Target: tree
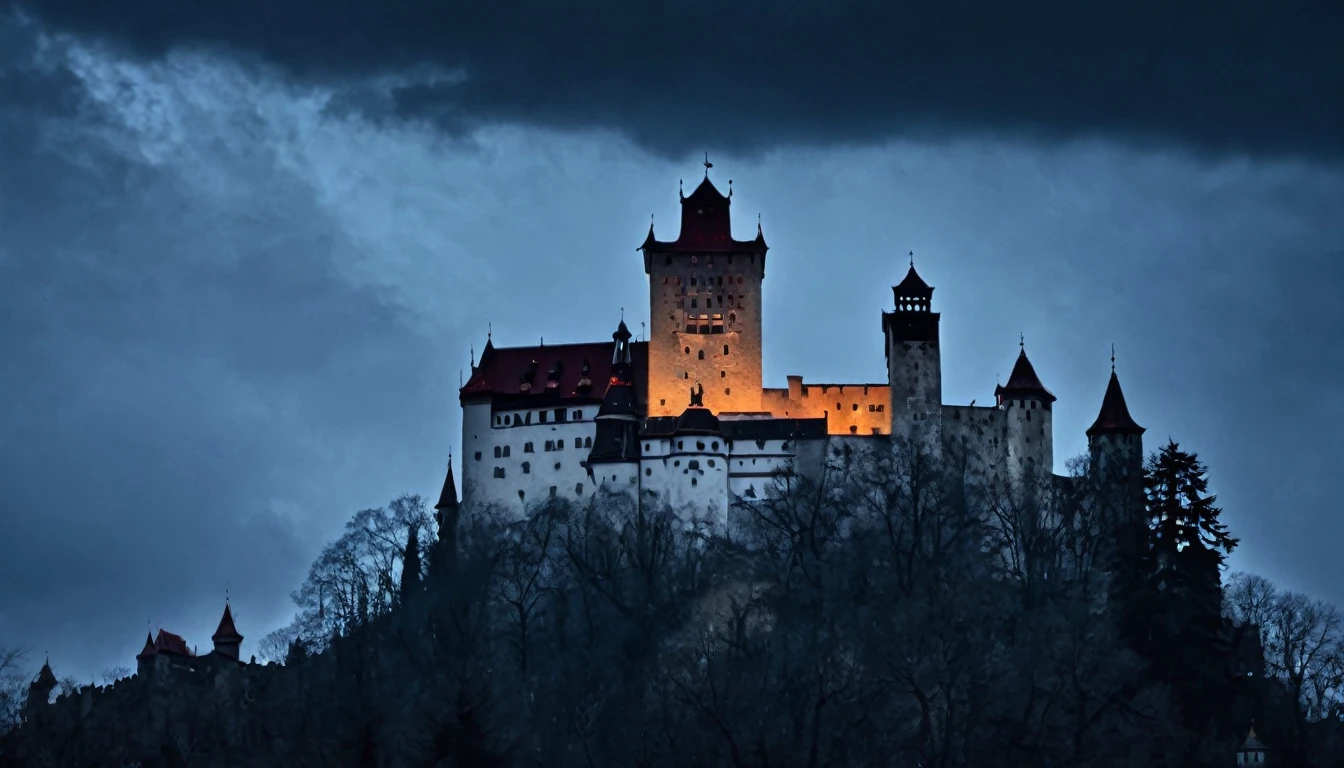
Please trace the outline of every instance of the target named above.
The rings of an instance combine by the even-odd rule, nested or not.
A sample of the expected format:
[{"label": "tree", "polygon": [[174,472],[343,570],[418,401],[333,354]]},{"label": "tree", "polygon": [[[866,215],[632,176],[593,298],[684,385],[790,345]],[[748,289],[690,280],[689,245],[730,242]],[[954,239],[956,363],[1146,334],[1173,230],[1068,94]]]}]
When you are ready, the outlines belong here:
[{"label": "tree", "polygon": [[0,647],[0,737],[20,723],[27,694],[28,677],[23,670],[25,653],[19,649]]}]

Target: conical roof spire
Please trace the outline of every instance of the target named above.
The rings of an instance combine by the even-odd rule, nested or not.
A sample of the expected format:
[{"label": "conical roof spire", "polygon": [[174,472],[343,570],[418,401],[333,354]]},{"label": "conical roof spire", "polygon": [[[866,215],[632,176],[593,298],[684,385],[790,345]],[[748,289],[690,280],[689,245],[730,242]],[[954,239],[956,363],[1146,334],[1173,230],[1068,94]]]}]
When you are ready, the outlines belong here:
[{"label": "conical roof spire", "polygon": [[1052,403],[1057,399],[1041,382],[1025,352],[1024,340],[1021,339],[1019,355],[1006,384],[997,386],[995,394],[998,400],[1027,399],[1036,399]]},{"label": "conical roof spire", "polygon": [[152,633],[147,633],[146,643],[142,650],[137,656],[137,660],[142,660],[150,657],[154,655],[156,651]]},{"label": "conical roof spire", "polygon": [[1098,417],[1086,433],[1088,437],[1103,434],[1126,434],[1141,435],[1146,430],[1137,424],[1130,415],[1118,377],[1113,367]]},{"label": "conical roof spire", "polygon": [[446,474],[439,499],[435,507],[436,510],[442,510],[448,508],[456,508],[458,505],[458,498],[456,489],[452,463],[452,458],[450,454]]},{"label": "conical roof spire", "polygon": [[214,642],[237,642],[241,643],[243,637],[237,630],[232,616],[230,604],[226,598],[226,603],[222,617],[216,630],[211,639]]}]

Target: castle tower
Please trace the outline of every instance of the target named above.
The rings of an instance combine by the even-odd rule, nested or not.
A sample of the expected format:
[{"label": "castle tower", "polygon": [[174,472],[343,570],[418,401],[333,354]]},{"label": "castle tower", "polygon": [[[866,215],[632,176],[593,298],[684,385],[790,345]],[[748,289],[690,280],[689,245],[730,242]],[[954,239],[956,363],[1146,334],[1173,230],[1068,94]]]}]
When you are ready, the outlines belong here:
[{"label": "castle tower", "polygon": [[431,565],[431,573],[436,572],[441,564],[449,573],[455,569],[457,548],[457,531],[459,515],[459,503],[453,471],[452,458],[450,454],[445,478],[438,501],[435,506],[438,529],[438,544],[435,551],[435,560]]},{"label": "castle tower", "polygon": [[762,289],[767,248],[760,226],[753,241],[736,241],[732,235],[730,211],[731,193],[723,195],[708,178],[709,161],[704,179],[691,195],[681,198],[681,229],[676,241],[657,241],[652,225],[641,248],[650,284],[650,335],[648,341],[648,416],[678,416],[688,387],[703,386],[705,406],[714,412],[760,412],[762,383]]},{"label": "castle tower", "polygon": [[637,485],[640,453],[639,434],[640,421],[635,390],[632,352],[630,343],[631,333],[622,319],[613,337],[612,370],[606,393],[595,419],[595,434],[586,465],[591,480],[611,491],[637,491]]},{"label": "castle tower", "polygon": [[222,617],[218,626],[212,637],[214,652],[228,657],[236,661],[240,661],[240,647],[244,638],[236,629],[229,604],[227,600]]},{"label": "castle tower", "polygon": [[26,703],[26,713],[29,718],[36,716],[39,711],[49,703],[52,691],[57,687],[58,682],[49,665],[49,661],[45,661],[38,674],[29,687]]},{"label": "castle tower", "polygon": [[1039,478],[1053,472],[1052,404],[1057,399],[1041,382],[1025,352],[1024,343],[1007,382],[995,388],[996,405],[1003,411],[1006,430],[1006,466],[1011,476],[1021,481],[1030,478]]},{"label": "castle tower", "polygon": [[914,447],[933,460],[941,456],[941,433],[942,397],[939,337],[939,314],[931,310],[932,289],[916,272],[912,259],[908,274],[894,287],[895,311],[882,313],[891,400],[891,440],[898,451]]},{"label": "castle tower", "polygon": [[1130,414],[1114,366],[1114,357],[1112,357],[1112,370],[1098,417],[1087,431],[1093,477],[1107,495],[1106,500],[1127,516],[1137,513],[1137,509],[1127,509],[1141,503],[1144,453],[1142,438],[1145,429],[1137,424]]}]

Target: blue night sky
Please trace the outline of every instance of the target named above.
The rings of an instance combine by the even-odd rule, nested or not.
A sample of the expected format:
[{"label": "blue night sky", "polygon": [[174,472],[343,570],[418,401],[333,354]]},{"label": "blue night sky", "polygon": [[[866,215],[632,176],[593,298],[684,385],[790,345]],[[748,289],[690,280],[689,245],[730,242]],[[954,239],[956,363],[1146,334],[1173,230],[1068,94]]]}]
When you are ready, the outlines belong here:
[{"label": "blue night sky", "polygon": [[288,595],[351,513],[408,492],[434,495],[460,431],[456,389],[473,344],[518,345],[608,339],[623,306],[632,326],[647,318],[647,282],[637,252],[652,213],[664,238],[677,229],[679,179],[698,184],[707,149],[721,190],[733,178],[736,234],[753,236],[758,212],[772,250],[765,286],[766,381],[884,382],[880,317],[912,251],[941,311],[945,401],[986,403],[1015,358],[1020,332],[1042,381],[1056,393],[1056,462],[1081,452],[1106,383],[1112,342],[1131,410],[1152,448],[1171,437],[1204,457],[1232,532],[1244,539],[1231,564],[1341,604],[1344,329],[1344,126],[1338,18],[1301,22],[1282,4],[1229,3],[1212,22],[1166,6],[1113,19],[1042,6],[1024,19],[1010,3],[886,4],[670,4],[656,12],[623,3],[591,2],[579,18],[564,4],[528,1],[445,11],[363,2],[189,4],[129,3],[0,3],[0,596],[0,645],[49,652],[58,674],[93,675],[108,665],[130,665],[151,624],[206,646],[228,589],[247,653],[292,614]]}]

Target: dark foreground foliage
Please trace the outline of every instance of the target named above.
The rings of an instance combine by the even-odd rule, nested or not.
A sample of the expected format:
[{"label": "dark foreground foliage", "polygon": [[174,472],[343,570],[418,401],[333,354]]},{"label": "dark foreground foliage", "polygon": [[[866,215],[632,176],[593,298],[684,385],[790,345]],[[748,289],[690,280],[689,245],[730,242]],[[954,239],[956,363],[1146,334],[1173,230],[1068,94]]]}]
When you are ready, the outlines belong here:
[{"label": "dark foreground foliage", "polygon": [[[843,456],[815,480],[780,477],[776,494],[732,509],[728,528],[669,509],[639,509],[626,495],[599,495],[586,505],[544,504],[522,520],[487,510],[464,510],[452,536],[434,537],[432,519],[414,496],[355,516],[343,537],[324,552],[295,598],[300,615],[263,645],[280,664],[140,676],[30,710],[26,724],[6,737],[0,759],[26,765],[303,766],[1169,766],[1229,765],[1251,718],[1300,765],[1326,764],[1312,727],[1337,716],[1335,680],[1321,671],[1337,653],[1338,620],[1327,606],[1301,601],[1248,576],[1234,581],[1228,604],[1244,629],[1221,617],[1218,549],[1231,546],[1201,485],[1163,494],[1171,472],[1204,473],[1180,455],[1149,466],[1149,520],[1123,518],[1098,499],[1084,465],[1067,482],[956,494],[887,458]],[[1172,670],[1166,650],[1187,641],[1179,656],[1196,660]],[[1124,616],[1148,615],[1143,631],[1122,633]],[[1192,540],[1164,550],[1173,534]],[[1259,645],[1273,651],[1268,670]]]}]

